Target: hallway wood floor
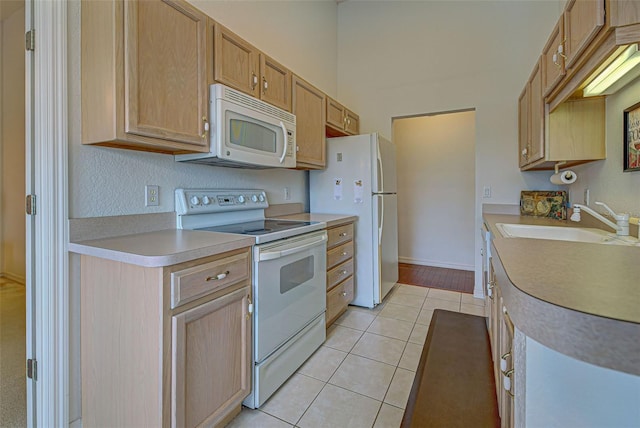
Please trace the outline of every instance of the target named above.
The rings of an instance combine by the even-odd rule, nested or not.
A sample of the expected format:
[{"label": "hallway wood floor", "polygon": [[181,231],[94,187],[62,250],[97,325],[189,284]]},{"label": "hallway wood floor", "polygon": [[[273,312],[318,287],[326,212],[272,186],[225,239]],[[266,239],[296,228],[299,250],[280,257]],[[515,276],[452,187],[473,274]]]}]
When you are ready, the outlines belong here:
[{"label": "hallway wood floor", "polygon": [[403,263],[399,263],[399,283],[459,292],[473,294],[474,284],[474,271],[469,271],[427,266]]}]

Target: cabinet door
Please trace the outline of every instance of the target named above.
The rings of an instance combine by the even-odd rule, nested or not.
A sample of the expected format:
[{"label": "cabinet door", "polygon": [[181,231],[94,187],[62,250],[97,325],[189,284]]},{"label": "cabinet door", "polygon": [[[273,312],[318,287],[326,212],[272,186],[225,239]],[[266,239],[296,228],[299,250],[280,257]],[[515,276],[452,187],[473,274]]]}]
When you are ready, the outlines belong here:
[{"label": "cabinet door", "polygon": [[343,130],[345,126],[345,108],[339,103],[335,100],[327,96],[326,105],[326,123],[331,126],[339,130]]},{"label": "cabinet door", "polygon": [[564,15],[565,19],[566,53],[566,67],[571,69],[582,53],[604,25],[605,21],[604,16],[605,13],[604,0],[570,0],[567,4]]},{"label": "cabinet door", "polygon": [[345,108],[345,129],[347,133],[351,135],[355,135],[359,133],[359,116],[351,111]]},{"label": "cabinet door", "polygon": [[564,18],[562,15],[558,22],[554,28],[549,39],[542,52],[542,74],[543,96],[547,96],[557,85],[566,73],[564,66]]},{"label": "cabinet door", "polygon": [[529,129],[530,125],[529,121],[530,111],[530,99],[529,82],[527,82],[524,89],[521,94],[518,101],[518,117],[519,121],[518,128],[519,156],[519,166],[522,167],[528,164],[529,153]]},{"label": "cabinet door", "polygon": [[259,53],[256,48],[226,28],[221,25],[216,23],[214,27],[214,80],[255,97],[259,97]]},{"label": "cabinet door", "polygon": [[[501,410],[501,428],[514,428],[514,398],[513,394],[514,388],[514,379],[513,352],[512,341],[513,343],[513,325],[511,322],[504,306],[503,300],[501,297],[500,308],[500,343],[499,364],[501,364],[500,371],[500,384],[501,396],[500,400]],[[509,391],[505,388],[509,386]]]},{"label": "cabinet door", "polygon": [[171,375],[172,427],[213,426],[220,422],[228,413],[241,404],[242,400],[249,394],[251,378],[251,322],[248,310],[250,294],[250,287],[245,287],[172,317],[172,366]]},{"label": "cabinet door", "polygon": [[260,98],[265,101],[286,111],[291,111],[291,71],[266,55],[261,52],[260,57],[261,80],[260,82]]},{"label": "cabinet door", "polygon": [[529,120],[530,131],[529,164],[545,157],[544,125],[544,103],[542,93],[542,84],[541,61],[538,61],[529,82],[530,98],[530,122]]},{"label": "cabinet door", "polygon": [[183,1],[177,0],[125,2],[124,17],[125,100],[124,131],[128,133],[203,146],[208,144],[204,128],[208,109],[208,91],[206,79],[206,32],[207,16]]},{"label": "cabinet door", "polygon": [[631,25],[640,23],[640,0],[610,0],[610,23],[612,27],[617,27]]},{"label": "cabinet door", "polygon": [[296,116],[297,163],[299,168],[318,169],[325,168],[326,160],[325,119],[325,94],[294,74],[293,76],[293,106],[292,111]]}]

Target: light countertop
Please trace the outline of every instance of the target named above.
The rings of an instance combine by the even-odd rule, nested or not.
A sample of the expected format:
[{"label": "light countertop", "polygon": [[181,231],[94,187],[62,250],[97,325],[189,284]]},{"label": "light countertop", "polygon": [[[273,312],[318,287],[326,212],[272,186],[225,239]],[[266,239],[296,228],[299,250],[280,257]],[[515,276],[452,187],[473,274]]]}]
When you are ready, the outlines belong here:
[{"label": "light countertop", "polygon": [[168,266],[241,248],[249,247],[255,244],[255,238],[242,235],[204,231],[198,231],[175,229],[163,230],[122,236],[69,243],[69,251],[76,253],[98,257],[148,267],[159,267]]},{"label": "light countertop", "polygon": [[533,339],[568,355],[599,365],[640,375],[640,247],[536,239],[504,238],[494,225],[501,223],[529,224],[580,227],[577,223],[534,217],[484,213],[483,217],[493,236],[492,256],[501,263],[494,263],[498,284],[503,292],[505,304],[516,326]]}]

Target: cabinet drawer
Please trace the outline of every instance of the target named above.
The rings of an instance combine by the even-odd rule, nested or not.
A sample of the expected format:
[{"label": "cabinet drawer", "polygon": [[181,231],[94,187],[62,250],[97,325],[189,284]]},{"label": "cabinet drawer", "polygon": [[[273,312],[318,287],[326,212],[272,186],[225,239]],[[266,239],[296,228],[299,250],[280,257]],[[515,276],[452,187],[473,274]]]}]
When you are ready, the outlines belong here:
[{"label": "cabinet drawer", "polygon": [[350,259],[345,262],[331,269],[327,273],[327,290],[329,290],[341,282],[348,277],[353,275],[353,259]]},{"label": "cabinet drawer", "polygon": [[326,265],[328,269],[329,269],[346,260],[353,257],[353,240],[327,251],[327,261]]},{"label": "cabinet drawer", "polygon": [[326,315],[327,325],[331,324],[347,307],[347,305],[354,299],[354,288],[353,277],[351,277],[335,287],[327,293],[327,306]]},{"label": "cabinet drawer", "polygon": [[214,261],[171,273],[171,309],[175,307],[249,278],[250,269],[249,252],[243,252],[243,253],[219,259]]},{"label": "cabinet drawer", "polygon": [[353,223],[351,223],[346,225],[340,226],[334,228],[328,229],[328,238],[327,247],[330,248],[345,242],[353,239],[354,232],[353,229]]}]

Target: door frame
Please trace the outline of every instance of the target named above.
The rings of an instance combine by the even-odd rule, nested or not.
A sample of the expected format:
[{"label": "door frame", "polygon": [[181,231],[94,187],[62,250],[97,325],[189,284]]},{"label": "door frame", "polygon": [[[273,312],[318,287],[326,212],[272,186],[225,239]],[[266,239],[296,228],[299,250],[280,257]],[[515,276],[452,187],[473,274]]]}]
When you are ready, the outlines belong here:
[{"label": "door frame", "polygon": [[35,29],[35,50],[26,52],[26,145],[26,193],[36,195],[36,214],[27,218],[27,358],[37,359],[37,378],[35,382],[28,380],[27,405],[27,426],[69,426],[69,264],[67,248],[68,238],[68,163],[67,4],[65,0],[43,1],[25,0],[25,29]]}]

